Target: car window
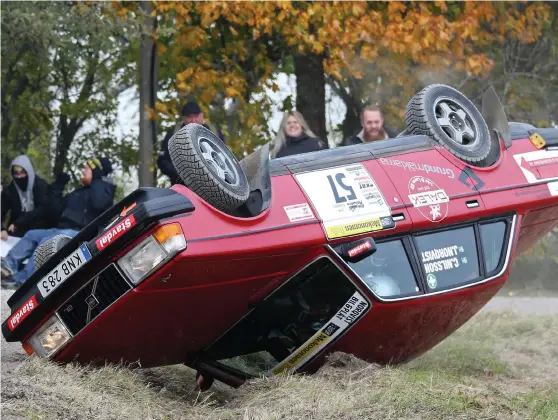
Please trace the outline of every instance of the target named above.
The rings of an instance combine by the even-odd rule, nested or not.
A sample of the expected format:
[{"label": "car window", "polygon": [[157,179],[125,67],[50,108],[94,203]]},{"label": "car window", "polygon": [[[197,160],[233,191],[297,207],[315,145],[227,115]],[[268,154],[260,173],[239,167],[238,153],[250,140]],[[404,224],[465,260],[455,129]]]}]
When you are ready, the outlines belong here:
[{"label": "car window", "polygon": [[474,227],[465,227],[418,236],[415,239],[419,253],[419,258],[423,266],[426,276],[426,282],[430,292],[441,290],[465,284],[477,279],[480,275]]},{"label": "car window", "polygon": [[404,247],[401,240],[394,240],[376,244],[377,250],[374,254],[356,263],[348,263],[368,287],[378,296],[384,298],[391,298],[396,296],[418,294],[420,290]]},{"label": "car window", "polygon": [[205,352],[205,356],[227,366],[252,375],[259,375],[269,371],[274,374],[299,368],[317,354],[359,320],[369,308],[369,304],[349,278],[328,258],[320,258],[302,270],[258,304]]},{"label": "car window", "polygon": [[502,254],[506,230],[506,223],[503,221],[493,223],[480,225],[480,230],[486,269],[486,273],[489,274],[493,272],[498,267]]}]

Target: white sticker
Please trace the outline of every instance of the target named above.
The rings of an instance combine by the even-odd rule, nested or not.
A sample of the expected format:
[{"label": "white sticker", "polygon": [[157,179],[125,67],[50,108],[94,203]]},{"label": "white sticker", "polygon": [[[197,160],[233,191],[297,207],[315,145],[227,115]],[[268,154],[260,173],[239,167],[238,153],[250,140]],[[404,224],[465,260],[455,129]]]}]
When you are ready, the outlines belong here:
[{"label": "white sticker", "polygon": [[443,189],[440,188],[435,182],[428,178],[421,176],[416,176],[410,179],[408,186],[409,198],[413,206],[420,212],[422,216],[433,222],[439,222],[445,219],[447,215],[449,207],[449,198]]},{"label": "white sticker", "polygon": [[309,198],[321,219],[330,238],[344,236],[382,229],[381,217],[391,217],[391,210],[375,181],[365,168],[360,163],[310,172],[294,175],[301,187]]},{"label": "white sticker", "polygon": [[[459,254],[464,252],[464,248],[460,246],[455,245],[449,246],[421,252],[421,256],[425,272],[430,275],[435,272],[450,270],[460,267],[459,258]],[[465,265],[467,262],[467,258],[462,256],[461,261]]]},{"label": "white sticker", "polygon": [[431,289],[435,289],[437,286],[437,280],[435,275],[431,274],[430,273],[427,277],[427,281],[428,285]]},{"label": "white sticker", "polygon": [[558,181],[554,182],[551,182],[547,184],[551,195],[554,196],[558,196]]},{"label": "white sticker", "polygon": [[521,169],[529,183],[534,183],[551,179],[558,179],[558,150],[551,151],[543,150],[531,152],[515,155],[513,157]]},{"label": "white sticker", "polygon": [[288,356],[271,370],[268,375],[272,374],[276,375],[284,372],[291,373],[312,358],[364,315],[370,305],[359,292],[355,292],[342,308],[317,332],[297,349]]},{"label": "white sticker", "polygon": [[308,203],[297,204],[288,206],[284,206],[284,209],[288,217],[291,222],[295,222],[312,219],[316,219]]}]

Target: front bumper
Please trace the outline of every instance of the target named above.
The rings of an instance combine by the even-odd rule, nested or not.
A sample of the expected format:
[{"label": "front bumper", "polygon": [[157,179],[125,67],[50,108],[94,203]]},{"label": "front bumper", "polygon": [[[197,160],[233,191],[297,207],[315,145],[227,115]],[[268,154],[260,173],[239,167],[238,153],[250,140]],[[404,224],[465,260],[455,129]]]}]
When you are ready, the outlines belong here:
[{"label": "front bumper", "polygon": [[[13,313],[2,324],[2,333],[7,342],[22,341],[71,298],[85,290],[98,278],[97,285],[104,277],[104,273],[117,267],[112,264],[113,257],[164,219],[181,214],[185,214],[194,211],[194,206],[188,198],[170,189],[154,188],[140,188],[109,209],[81,231],[59,251],[34,273],[12,296],[7,302]],[[46,297],[42,297],[37,285],[57,264],[85,242],[93,258],[75,272],[66,282]],[[91,313],[112,303],[126,292],[126,287],[132,287],[122,274],[118,273],[122,280],[119,290],[110,292],[111,295],[102,306],[91,300]],[[110,241],[106,240],[110,228],[105,230],[110,221],[119,218],[110,226],[117,226],[122,221],[131,217],[135,220],[133,225],[113,236]],[[19,316],[16,324],[13,318],[23,311],[25,316]],[[30,300],[35,304],[29,307]]]}]

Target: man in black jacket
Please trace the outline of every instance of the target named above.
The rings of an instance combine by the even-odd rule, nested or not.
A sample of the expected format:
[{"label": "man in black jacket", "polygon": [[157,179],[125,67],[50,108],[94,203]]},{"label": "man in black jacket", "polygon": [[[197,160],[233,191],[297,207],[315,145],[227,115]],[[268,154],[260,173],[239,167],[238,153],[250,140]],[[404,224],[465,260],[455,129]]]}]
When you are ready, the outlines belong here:
[{"label": "man in black jacket", "polygon": [[[62,197],[63,190],[70,177],[66,174],[59,174],[56,181],[51,187],[50,205],[43,207],[42,217],[51,218],[55,215],[60,215],[55,228],[31,230],[26,233],[1,261],[0,265],[2,273],[2,287],[9,287],[18,286],[25,282],[34,272],[34,265],[33,252],[40,245],[58,234],[64,234],[72,237],[113,205],[114,196],[116,187],[107,176],[112,172],[111,162],[105,158],[93,158],[87,160],[83,168],[82,187],[75,190],[66,196]],[[29,262],[18,272],[19,265],[29,257]]]},{"label": "man in black jacket", "polygon": [[345,146],[373,142],[373,141],[389,139],[389,135],[384,127],[384,119],[381,110],[377,107],[371,105],[365,107],[361,113],[361,122],[362,130],[357,134],[352,137],[345,139],[341,145]]},{"label": "man in black jacket", "polygon": [[[11,236],[22,237],[28,230],[52,227],[47,224],[44,219],[37,217],[41,207],[46,203],[48,186],[47,182],[36,174],[32,165],[29,159],[26,155],[20,155],[13,160],[11,164],[10,171],[12,178],[12,182],[5,188],[1,191],[1,219],[2,229],[1,236],[2,240],[7,240],[9,235]],[[8,223],[8,213],[10,214]]]},{"label": "man in black jacket", "polygon": [[160,153],[158,158],[157,163],[162,173],[168,176],[172,184],[180,183],[181,181],[179,176],[171,160],[168,147],[169,141],[175,133],[187,124],[194,123],[200,124],[218,135],[221,140],[225,143],[225,139],[221,131],[211,127],[205,123],[203,114],[198,104],[194,101],[188,101],[183,107],[181,113],[182,118],[176,125],[168,131],[163,141]]}]

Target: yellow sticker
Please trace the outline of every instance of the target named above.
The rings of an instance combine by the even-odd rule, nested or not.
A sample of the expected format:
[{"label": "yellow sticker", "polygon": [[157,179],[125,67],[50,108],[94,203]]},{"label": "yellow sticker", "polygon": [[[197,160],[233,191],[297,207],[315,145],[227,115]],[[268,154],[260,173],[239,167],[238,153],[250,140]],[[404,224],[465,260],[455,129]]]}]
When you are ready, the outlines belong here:
[{"label": "yellow sticker", "polygon": [[540,149],[546,146],[546,143],[543,137],[538,133],[534,133],[530,135],[529,138],[533,145],[538,149]]},{"label": "yellow sticker", "polygon": [[355,222],[332,226],[327,226],[326,231],[328,238],[332,239],[337,238],[358,234],[375,231],[382,230],[383,228],[380,218],[375,218],[371,219]]},{"label": "yellow sticker", "polygon": [[284,362],[284,363],[272,370],[272,373],[276,375],[286,370],[289,370],[296,366],[309,355],[316,352],[319,348],[327,342],[330,337],[326,334],[324,332],[320,332],[315,338],[310,341],[296,352],[292,354],[290,358]]}]

